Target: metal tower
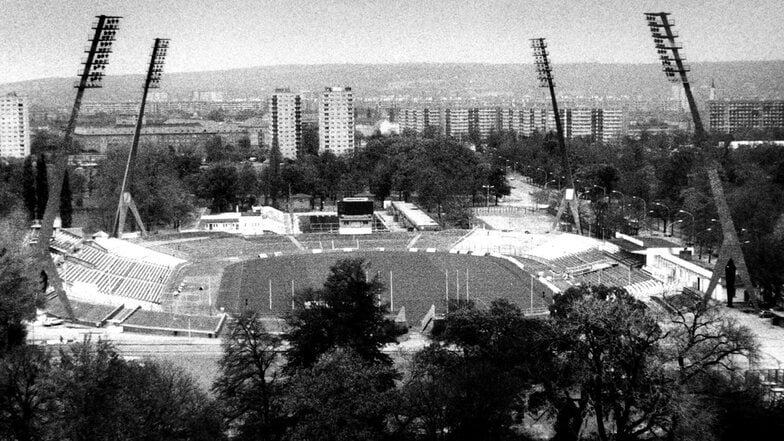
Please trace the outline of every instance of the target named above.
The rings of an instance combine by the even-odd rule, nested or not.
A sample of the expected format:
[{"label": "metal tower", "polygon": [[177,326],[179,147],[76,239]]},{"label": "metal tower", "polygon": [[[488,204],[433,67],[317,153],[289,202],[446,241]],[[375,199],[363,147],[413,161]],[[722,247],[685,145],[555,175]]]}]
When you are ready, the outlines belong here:
[{"label": "metal tower", "polygon": [[[712,159],[706,166],[710,185],[723,233],[723,240],[711,279],[704,295],[703,305],[709,300],[723,273],[727,282],[728,306],[732,306],[735,289],[734,283],[736,270],[747,287],[750,295],[750,300],[755,308],[758,308],[757,292],[752,283],[726,199],[718,172],[718,164]],[[670,81],[682,83],[690,108],[695,130],[695,143],[699,148],[704,149],[707,136],[692,94],[687,75],[689,69],[679,51],[683,48],[676,42],[677,36],[671,28],[675,24],[668,19],[669,13],[660,12],[658,13],[644,13],[652,34],[656,48],[663,66],[663,71]]]},{"label": "metal tower", "polygon": [[112,237],[121,238],[125,224],[127,213],[130,208],[137,226],[140,230],[142,235],[146,235],[146,229],[131,195],[130,191],[134,167],[138,149],[138,145],[141,131],[148,92],[149,88],[158,88],[163,70],[163,66],[169,43],[168,39],[156,38],[153,46],[149,65],[143,89],[143,93],[131,148],[129,154],[122,183],[117,211],[115,216]]},{"label": "metal tower", "polygon": [[575,226],[578,234],[582,233],[579,215],[578,205],[573,178],[568,157],[568,151],[565,143],[565,139],[554,88],[555,86],[548,56],[547,45],[544,38],[536,38],[531,40],[540,86],[549,88],[556,126],[562,167],[566,181],[566,187],[563,197],[560,202],[553,226],[554,230],[560,227],[560,221],[565,210],[570,209]]},{"label": "metal tower", "polygon": [[51,153],[49,173],[49,194],[45,211],[42,221],[37,244],[38,259],[42,267],[42,274],[47,284],[51,285],[60,298],[68,314],[72,316],[72,311],[66,295],[62,288],[62,283],[50,253],[49,248],[53,233],[53,227],[55,219],[59,214],[60,206],[60,197],[69,154],[75,153],[72,138],[85,89],[101,87],[115,35],[119,27],[119,22],[121,17],[100,15],[92,28],[95,32],[91,39],[91,44],[85,51],[87,58],[83,61],[84,67],[80,74],[80,79],[75,85],[77,92],[69,121],[64,133],[63,147]]}]

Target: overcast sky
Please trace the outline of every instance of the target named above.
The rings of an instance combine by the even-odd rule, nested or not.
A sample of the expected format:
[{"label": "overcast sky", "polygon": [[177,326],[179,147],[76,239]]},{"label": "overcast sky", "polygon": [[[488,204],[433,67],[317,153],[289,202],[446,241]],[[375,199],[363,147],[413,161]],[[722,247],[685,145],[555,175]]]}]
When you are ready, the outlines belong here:
[{"label": "overcast sky", "polygon": [[528,38],[547,37],[553,62],[645,63],[658,61],[642,12],[670,11],[689,61],[784,60],[784,14],[781,0],[646,1],[628,0],[555,0],[541,1],[519,0],[177,0],[0,0],[0,83],[47,77],[75,76],[96,14],[124,16],[107,73],[111,74],[141,73],[145,71],[150,46],[155,37],[172,38],[165,70],[169,72],[215,70],[262,65],[348,63],[453,62],[532,63]]}]

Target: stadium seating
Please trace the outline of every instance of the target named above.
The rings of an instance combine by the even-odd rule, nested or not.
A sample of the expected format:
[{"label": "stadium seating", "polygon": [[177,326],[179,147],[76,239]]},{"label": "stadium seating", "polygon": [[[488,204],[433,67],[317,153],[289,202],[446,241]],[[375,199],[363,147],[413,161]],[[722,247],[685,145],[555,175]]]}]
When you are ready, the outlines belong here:
[{"label": "stadium seating", "polygon": [[165,265],[114,255],[94,244],[86,243],[61,265],[60,271],[63,280],[70,283],[81,282],[94,285],[102,294],[119,296],[144,302],[160,303],[162,294],[170,277],[174,270],[176,265]]},{"label": "stadium seating", "polygon": [[82,238],[77,235],[61,229],[57,229],[54,233],[49,246],[62,253],[71,253],[76,248],[80,246],[82,242]]}]

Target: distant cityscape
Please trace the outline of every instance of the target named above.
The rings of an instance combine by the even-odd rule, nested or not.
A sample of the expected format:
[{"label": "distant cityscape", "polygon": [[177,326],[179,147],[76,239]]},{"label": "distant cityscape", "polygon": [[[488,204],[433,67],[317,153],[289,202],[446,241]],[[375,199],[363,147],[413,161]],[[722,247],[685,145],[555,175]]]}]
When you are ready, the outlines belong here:
[{"label": "distant cityscape", "polygon": [[[407,131],[420,134],[428,132],[467,141],[485,141],[494,133],[511,132],[525,137],[555,130],[554,116],[548,102],[540,99],[513,99],[498,97],[467,101],[457,97],[403,97],[371,96],[357,99],[351,86],[326,87],[321,93],[293,91],[289,88],[277,88],[267,97],[228,99],[222,90],[195,90],[188,100],[172,100],[169,92],[157,91],[150,94],[142,136],[146,144],[176,148],[204,144],[210,137],[219,136],[224,143],[234,144],[247,137],[251,147],[279,148],[282,158],[295,159],[302,155],[303,128],[318,130],[318,150],[344,155],[364,146],[363,140],[356,140],[356,132],[363,136],[397,134]],[[580,138],[592,142],[612,143],[625,137],[639,138],[643,132],[651,134],[689,130],[688,107],[680,87],[673,86],[671,93],[657,101],[614,97],[560,97],[565,106],[559,110],[566,139]],[[74,136],[85,152],[103,155],[114,148],[125,148],[131,141],[139,102],[127,101],[87,101],[82,106],[83,123],[76,127]],[[36,129],[47,129],[50,123],[62,122],[68,109],[48,108],[31,105],[28,97],[11,92],[0,98],[0,157],[23,157],[30,154],[30,140]],[[716,99],[715,85],[711,84],[708,106],[708,130],[713,133],[730,134],[739,130],[784,128],[784,100],[764,99]],[[209,118],[215,112],[225,119],[217,122]]]}]

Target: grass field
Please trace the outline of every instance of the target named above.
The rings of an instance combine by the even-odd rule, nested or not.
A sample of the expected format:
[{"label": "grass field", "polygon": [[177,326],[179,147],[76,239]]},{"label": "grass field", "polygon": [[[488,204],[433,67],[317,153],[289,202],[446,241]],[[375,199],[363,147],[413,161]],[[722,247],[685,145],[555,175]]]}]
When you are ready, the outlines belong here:
[{"label": "grass field", "polygon": [[339,258],[360,257],[370,263],[369,275],[377,275],[386,287],[382,301],[394,305],[394,313],[405,307],[409,325],[417,324],[433,304],[438,314],[446,311],[447,290],[450,300],[468,298],[481,307],[487,306],[495,298],[507,298],[525,310],[532,308],[540,310],[549,304],[551,294],[542,295],[542,288],[536,280],[532,286],[531,276],[505,260],[492,257],[436,253],[396,251],[358,251],[347,253],[305,254],[255,259],[230,265],[224,271],[217,303],[229,313],[248,306],[266,315],[283,315],[292,308],[292,293],[307,287],[320,288],[325,280],[330,268]]}]

